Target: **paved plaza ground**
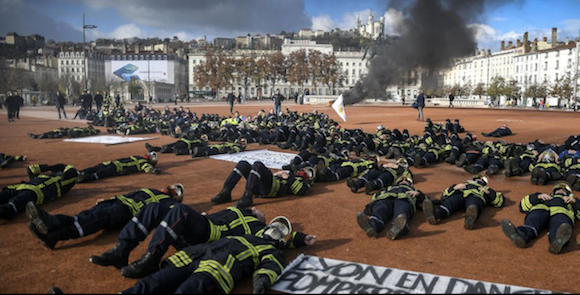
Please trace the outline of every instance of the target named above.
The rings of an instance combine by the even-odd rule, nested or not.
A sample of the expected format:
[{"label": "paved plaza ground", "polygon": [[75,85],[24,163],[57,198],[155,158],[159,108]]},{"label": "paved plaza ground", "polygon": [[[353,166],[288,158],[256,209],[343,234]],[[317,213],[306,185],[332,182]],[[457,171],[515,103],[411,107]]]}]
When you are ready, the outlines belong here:
[{"label": "paved plaza ground", "polygon": [[[490,186],[506,195],[506,207],[499,209],[487,207],[472,231],[463,229],[463,214],[458,213],[438,225],[430,225],[421,211],[412,218],[410,234],[396,241],[389,240],[382,234],[378,239],[369,239],[356,223],[355,216],[370,200],[369,195],[352,193],[343,181],[331,183],[315,183],[309,195],[302,197],[290,196],[273,199],[255,199],[255,204],[266,213],[268,219],[280,215],[288,216],[296,230],[317,235],[319,240],[314,247],[288,251],[286,256],[289,262],[301,253],[323,257],[441,275],[565,292],[580,293],[578,263],[580,257],[579,230],[575,228],[570,244],[558,255],[549,254],[548,239],[545,231],[525,249],[516,248],[502,232],[499,221],[507,217],[519,226],[526,216],[518,211],[518,204],[522,197],[533,192],[549,192],[552,186],[538,186],[531,184],[529,175],[507,178],[501,172],[491,177]],[[45,293],[49,286],[58,285],[67,293],[116,293],[133,285],[137,280],[123,278],[116,268],[98,266],[89,262],[89,256],[100,254],[115,245],[119,230],[110,230],[76,240],[59,242],[55,250],[46,249],[28,232],[26,215],[22,212],[18,217],[0,226],[0,293]],[[26,162],[17,162],[10,168],[0,170],[0,188],[27,179],[25,168],[28,164],[71,164],[81,169],[109,160],[145,153],[144,142],[107,146],[100,144],[68,143],[58,139],[30,139],[27,134],[49,131],[58,127],[87,126],[84,120],[59,120],[53,105],[34,108],[28,106],[20,111],[21,119],[9,124],[6,119],[6,109],[0,110],[0,152],[29,157]],[[214,205],[209,201],[218,191],[236,163],[162,154],[157,167],[163,170],[161,175],[136,174],[76,185],[65,197],[42,205],[49,213],[73,215],[94,205],[97,199],[110,197],[145,187],[160,189],[178,181],[186,186],[184,203],[200,211],[216,212],[234,204]],[[562,144],[570,134],[580,134],[580,113],[553,111],[428,107],[423,112],[435,122],[458,119],[466,130],[485,140],[480,132],[489,132],[506,123],[516,134],[502,139],[522,143],[538,139]],[[373,132],[379,123],[390,129],[408,129],[411,134],[423,135],[424,122],[418,121],[416,110],[407,106],[383,104],[378,105],[346,106],[347,123],[340,123],[347,128],[361,127],[367,132]],[[452,184],[463,182],[473,176],[454,165],[441,163],[425,168],[411,168],[415,176],[416,187],[432,198],[440,198],[442,191]],[[200,104],[185,104],[197,113],[218,113],[225,116],[230,110],[226,103]],[[297,105],[290,103],[282,106],[301,112],[328,112],[333,119],[340,120],[333,110],[324,105]],[[268,111],[273,105],[269,102],[253,102],[234,106],[242,115],[255,114],[262,108]],[[158,146],[173,142],[175,138],[149,133],[150,144]],[[234,293],[251,293],[251,280],[246,280],[234,289]],[[130,261],[140,258],[147,246],[143,244],[131,253]],[[266,148],[281,152],[276,146],[251,144],[249,150]],[[234,201],[242,195],[243,179],[233,193]],[[76,108],[70,107],[66,109],[70,119],[74,116]]]}]

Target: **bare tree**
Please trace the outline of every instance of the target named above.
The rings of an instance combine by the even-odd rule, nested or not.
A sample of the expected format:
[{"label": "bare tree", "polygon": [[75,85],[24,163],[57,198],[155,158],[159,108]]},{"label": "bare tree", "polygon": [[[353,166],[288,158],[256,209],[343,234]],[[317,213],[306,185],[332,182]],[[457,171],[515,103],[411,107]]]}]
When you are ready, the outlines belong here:
[{"label": "bare tree", "polygon": [[490,96],[492,105],[497,105],[497,100],[500,96],[504,95],[505,82],[505,78],[498,76],[492,78],[492,81],[490,85],[487,90],[487,94]]},{"label": "bare tree", "polygon": [[286,63],[286,59],[280,51],[276,51],[276,52],[267,56],[268,63],[266,70],[266,77],[268,77],[268,81],[272,88],[271,94],[273,94],[273,90],[276,86],[278,82],[284,80],[288,75]]},{"label": "bare tree", "polygon": [[[266,74],[268,65],[268,61],[267,56],[261,56],[256,62],[256,64],[253,72],[252,73],[252,81],[253,79],[255,85],[261,90],[264,86],[263,82],[264,84],[266,81]],[[261,99],[262,91],[258,92],[257,91],[257,95],[258,99]]]},{"label": "bare tree", "polygon": [[321,71],[322,78],[321,82],[329,87],[331,94],[334,95],[336,85],[342,85],[344,81],[345,77],[341,75],[341,69],[340,65],[337,60],[336,56],[333,54],[323,54],[322,58],[322,62]]},{"label": "bare tree", "polygon": [[236,83],[244,86],[244,93],[245,97],[248,97],[248,89],[252,81],[253,74],[256,70],[256,61],[257,55],[253,52],[249,55],[242,55],[239,59],[235,60],[234,65],[235,78]]},{"label": "bare tree", "polygon": [[479,98],[480,100],[482,95],[485,95],[486,91],[484,83],[478,83],[474,89],[473,89],[472,93],[473,95],[477,95]]},{"label": "bare tree", "polygon": [[306,51],[302,49],[291,53],[288,58],[288,79],[291,84],[297,85],[301,87],[307,82],[310,75],[310,71],[308,63]]},{"label": "bare tree", "polygon": [[322,83],[323,71],[323,57],[321,52],[317,50],[309,50],[307,59],[308,61],[308,68],[310,73],[309,78],[311,82],[314,91],[316,91],[317,86],[319,82]]}]

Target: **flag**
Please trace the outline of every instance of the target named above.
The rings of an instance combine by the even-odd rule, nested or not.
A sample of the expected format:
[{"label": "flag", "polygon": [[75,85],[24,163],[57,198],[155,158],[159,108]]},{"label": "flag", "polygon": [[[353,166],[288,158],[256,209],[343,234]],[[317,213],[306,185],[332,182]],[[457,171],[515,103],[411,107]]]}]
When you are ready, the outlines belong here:
[{"label": "flag", "polygon": [[332,107],[341,118],[346,122],[346,115],[344,107],[343,98],[342,93],[338,98],[333,104]]}]

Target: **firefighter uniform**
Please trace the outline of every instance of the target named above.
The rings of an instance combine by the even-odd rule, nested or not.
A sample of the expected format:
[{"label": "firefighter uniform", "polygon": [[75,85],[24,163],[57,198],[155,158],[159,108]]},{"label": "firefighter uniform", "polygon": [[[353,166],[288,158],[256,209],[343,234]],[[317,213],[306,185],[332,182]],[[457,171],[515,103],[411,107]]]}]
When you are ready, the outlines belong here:
[{"label": "firefighter uniform", "polygon": [[550,244],[549,250],[551,253],[558,254],[563,246],[567,244],[572,232],[572,230],[577,213],[580,208],[580,201],[573,204],[564,202],[566,197],[574,198],[570,191],[567,196],[555,187],[550,195],[552,199],[546,200],[540,198],[541,193],[536,193],[524,196],[519,205],[520,211],[526,214],[524,225],[516,227],[507,219],[502,220],[501,225],[504,232],[512,241],[517,247],[524,248],[528,242],[538,237],[542,230],[548,229],[548,237]]},{"label": "firefighter uniform", "polygon": [[[391,186],[373,195],[370,203],[366,205],[364,211],[357,214],[357,220],[370,237],[375,235],[386,228],[386,223],[391,221],[391,227],[387,235],[392,240],[399,236],[406,235],[409,231],[408,223],[417,210],[421,205],[426,196],[420,191],[416,190],[411,184],[404,184],[398,183],[397,185]],[[408,194],[409,191],[416,191],[417,195]],[[373,234],[369,234],[368,226],[370,226]],[[366,226],[361,223],[361,219],[367,222]],[[370,215],[370,218],[365,217]]]},{"label": "firefighter uniform", "polygon": [[287,179],[285,179],[280,176],[274,176],[271,171],[262,162],[257,161],[252,165],[245,161],[240,161],[226,180],[223,187],[231,191],[242,177],[246,177],[246,191],[249,191],[255,195],[267,198],[278,197],[289,194],[300,196],[306,195],[308,193],[310,186],[310,182],[300,177],[294,176],[291,172]]},{"label": "firefighter uniform", "polygon": [[132,287],[120,293],[126,294],[145,293],[218,293],[229,294],[235,286],[243,277],[252,276],[255,282],[261,280],[267,280],[267,287],[271,286],[286,266],[286,262],[283,252],[275,246],[273,241],[250,235],[243,236],[229,236],[208,244],[200,244],[188,247],[170,257],[163,262],[160,270],[140,280]]},{"label": "firefighter uniform", "polygon": [[194,148],[191,152],[192,158],[199,157],[205,157],[213,155],[229,153],[238,153],[244,151],[246,147],[245,145],[241,145],[238,143],[225,142],[220,144],[212,144],[205,146],[199,146]]},{"label": "firefighter uniform", "polygon": [[22,161],[26,160],[26,156],[13,156],[8,154],[0,153],[0,168],[4,169],[7,168],[17,161]]},{"label": "firefighter uniform", "polygon": [[487,183],[473,180],[470,180],[464,184],[465,189],[455,189],[456,184],[451,185],[442,193],[442,197],[439,201],[435,201],[436,204],[428,204],[432,200],[426,199],[422,207],[431,224],[436,224],[438,220],[448,218],[452,213],[462,211],[466,212],[466,220],[465,229],[472,229],[474,223],[479,217],[485,206],[490,205],[494,207],[499,208],[504,205],[504,197],[501,192],[497,192],[489,187]]},{"label": "firefighter uniform", "polygon": [[[76,184],[77,176],[77,170],[71,165],[58,164],[53,166],[36,164],[28,166],[27,170],[30,180],[19,184],[9,185],[0,192],[0,219],[12,219],[19,212],[24,210],[28,202],[33,201],[39,206],[51,200],[64,196]],[[49,171],[53,172],[50,174],[44,174]]]},{"label": "firefighter uniform", "polygon": [[62,215],[60,214],[49,217],[53,222],[46,224],[47,230],[47,234],[38,233],[34,228],[30,228],[33,232],[47,247],[52,249],[58,241],[78,238],[98,232],[99,230],[120,227],[128,223],[135,216],[139,213],[144,206],[150,203],[157,203],[169,207],[177,202],[172,196],[156,189],[151,189],[143,188],[124,195],[118,195],[104,201],[98,203],[97,205],[74,216]]},{"label": "firefighter uniform", "polygon": [[88,182],[110,177],[125,175],[138,172],[151,173],[155,173],[156,170],[150,161],[141,156],[130,156],[132,157],[123,158],[111,161],[106,161],[92,167],[87,168],[81,171],[81,176],[79,178],[79,182]]}]

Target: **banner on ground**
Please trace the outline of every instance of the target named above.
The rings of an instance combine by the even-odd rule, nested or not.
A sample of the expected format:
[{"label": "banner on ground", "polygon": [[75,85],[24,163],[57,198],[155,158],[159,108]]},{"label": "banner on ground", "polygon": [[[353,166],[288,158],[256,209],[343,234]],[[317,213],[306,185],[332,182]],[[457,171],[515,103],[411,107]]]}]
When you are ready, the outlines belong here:
[{"label": "banner on ground", "polygon": [[346,115],[344,107],[344,105],[342,93],[338,98],[332,105],[332,107],[344,122],[346,122]]},{"label": "banner on ground", "polygon": [[296,154],[278,152],[270,151],[266,149],[261,150],[249,151],[231,154],[223,154],[210,156],[210,158],[220,160],[238,163],[240,160],[245,160],[252,164],[256,161],[261,161],[266,167],[276,169],[282,169],[282,166],[290,163],[294,158]]},{"label": "banner on ground", "polygon": [[272,287],[273,290],[285,293],[296,294],[388,294],[396,293],[426,294],[508,294],[512,293],[531,294],[549,294],[554,292],[538,289],[493,283],[474,280],[435,275],[431,274],[370,265],[306,255],[302,254],[288,265]]},{"label": "banner on ground", "polygon": [[147,140],[153,139],[155,138],[137,137],[122,136],[106,135],[98,135],[100,136],[95,136],[76,138],[70,138],[62,140],[66,142],[89,143],[96,143],[110,145],[142,141]]}]

